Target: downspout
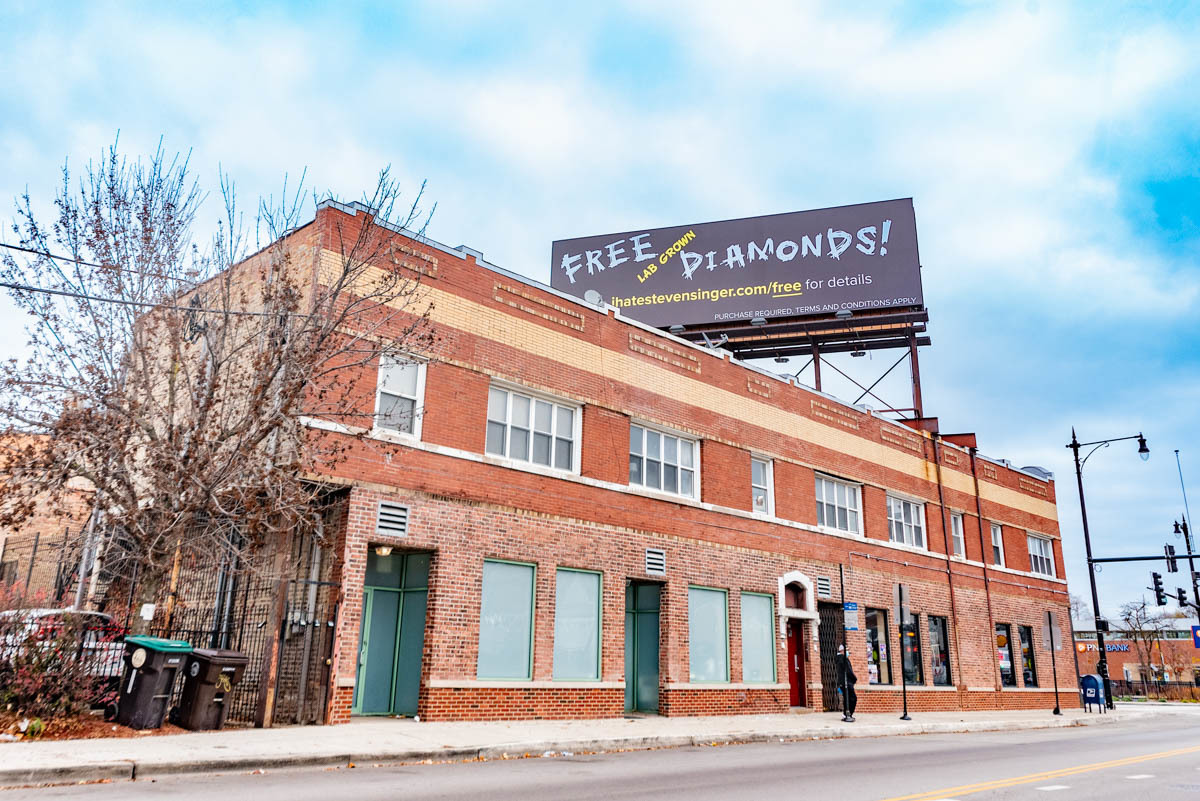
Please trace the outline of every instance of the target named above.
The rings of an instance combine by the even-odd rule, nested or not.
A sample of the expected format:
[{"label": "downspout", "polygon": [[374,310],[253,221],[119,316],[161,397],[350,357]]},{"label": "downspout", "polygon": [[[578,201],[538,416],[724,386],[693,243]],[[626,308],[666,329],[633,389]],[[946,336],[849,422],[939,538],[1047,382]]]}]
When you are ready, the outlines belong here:
[{"label": "downspout", "polygon": [[962,705],[962,694],[967,686],[961,670],[961,645],[957,620],[958,616],[952,570],[952,552],[947,525],[947,515],[944,498],[944,489],[939,449],[940,435],[934,431],[932,438],[938,493],[938,498],[946,557],[946,571],[949,593],[951,626],[953,630],[955,651],[954,664],[955,674],[958,678],[957,686],[960,694],[960,708]]},{"label": "downspout", "polygon": [[998,665],[994,652],[995,626],[990,591],[990,582],[987,563],[989,551],[985,541],[983,530],[983,517],[981,504],[980,487],[977,470],[977,447],[970,447],[969,452],[972,476],[973,480],[978,529],[981,548],[981,559],[989,628],[988,638],[989,646],[988,650],[991,655],[990,661],[993,665],[994,685],[996,693],[1000,692],[1000,682]]}]

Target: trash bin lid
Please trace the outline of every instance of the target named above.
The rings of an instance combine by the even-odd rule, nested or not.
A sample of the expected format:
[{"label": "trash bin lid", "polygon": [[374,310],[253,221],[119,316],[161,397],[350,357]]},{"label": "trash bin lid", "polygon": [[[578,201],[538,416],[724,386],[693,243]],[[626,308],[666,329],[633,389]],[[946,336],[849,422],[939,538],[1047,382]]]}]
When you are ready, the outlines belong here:
[{"label": "trash bin lid", "polygon": [[248,657],[245,653],[233,650],[225,649],[196,648],[191,651],[194,658],[202,659],[212,663],[217,663],[225,665],[235,664],[244,664],[248,663]]},{"label": "trash bin lid", "polygon": [[126,644],[141,647],[160,652],[183,653],[190,653],[193,649],[190,643],[186,641],[141,635],[130,635],[125,637]]}]

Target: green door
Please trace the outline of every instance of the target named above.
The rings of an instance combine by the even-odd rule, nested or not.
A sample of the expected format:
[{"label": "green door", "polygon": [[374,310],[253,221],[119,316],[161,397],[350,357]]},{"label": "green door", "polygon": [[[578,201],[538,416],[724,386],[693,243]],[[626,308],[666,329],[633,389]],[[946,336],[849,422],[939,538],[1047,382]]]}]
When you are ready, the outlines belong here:
[{"label": "green door", "polygon": [[416,715],[419,696],[430,553],[393,553],[379,556],[372,547],[368,552],[358,666],[353,707],[354,715]]},{"label": "green door", "polygon": [[626,588],[625,671],[626,686],[625,697],[625,711],[657,713],[658,709],[659,675],[659,615],[660,585],[644,583],[630,583]]}]

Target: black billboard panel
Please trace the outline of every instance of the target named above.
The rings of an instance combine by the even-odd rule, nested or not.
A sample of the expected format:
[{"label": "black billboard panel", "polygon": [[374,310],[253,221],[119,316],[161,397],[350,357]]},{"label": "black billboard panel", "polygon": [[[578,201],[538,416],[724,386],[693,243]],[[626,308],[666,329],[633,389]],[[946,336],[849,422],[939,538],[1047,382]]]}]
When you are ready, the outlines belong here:
[{"label": "black billboard panel", "polygon": [[551,286],[563,292],[609,303],[628,316],[655,326],[706,325],[749,320],[832,314],[840,310],[875,310],[923,306],[914,209],[911,198],[848,206],[554,241]]}]

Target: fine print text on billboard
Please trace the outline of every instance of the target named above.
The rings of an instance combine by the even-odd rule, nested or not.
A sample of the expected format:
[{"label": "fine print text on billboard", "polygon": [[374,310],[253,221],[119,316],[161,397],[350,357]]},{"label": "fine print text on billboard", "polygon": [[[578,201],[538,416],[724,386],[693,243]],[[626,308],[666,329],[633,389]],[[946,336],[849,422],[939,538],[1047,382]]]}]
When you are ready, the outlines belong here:
[{"label": "fine print text on billboard", "polygon": [[551,286],[561,291],[595,300],[592,291],[627,315],[654,326],[695,325],[834,313],[840,309],[871,310],[917,306],[923,303],[914,212],[911,198],[857,205],[554,241]]}]

